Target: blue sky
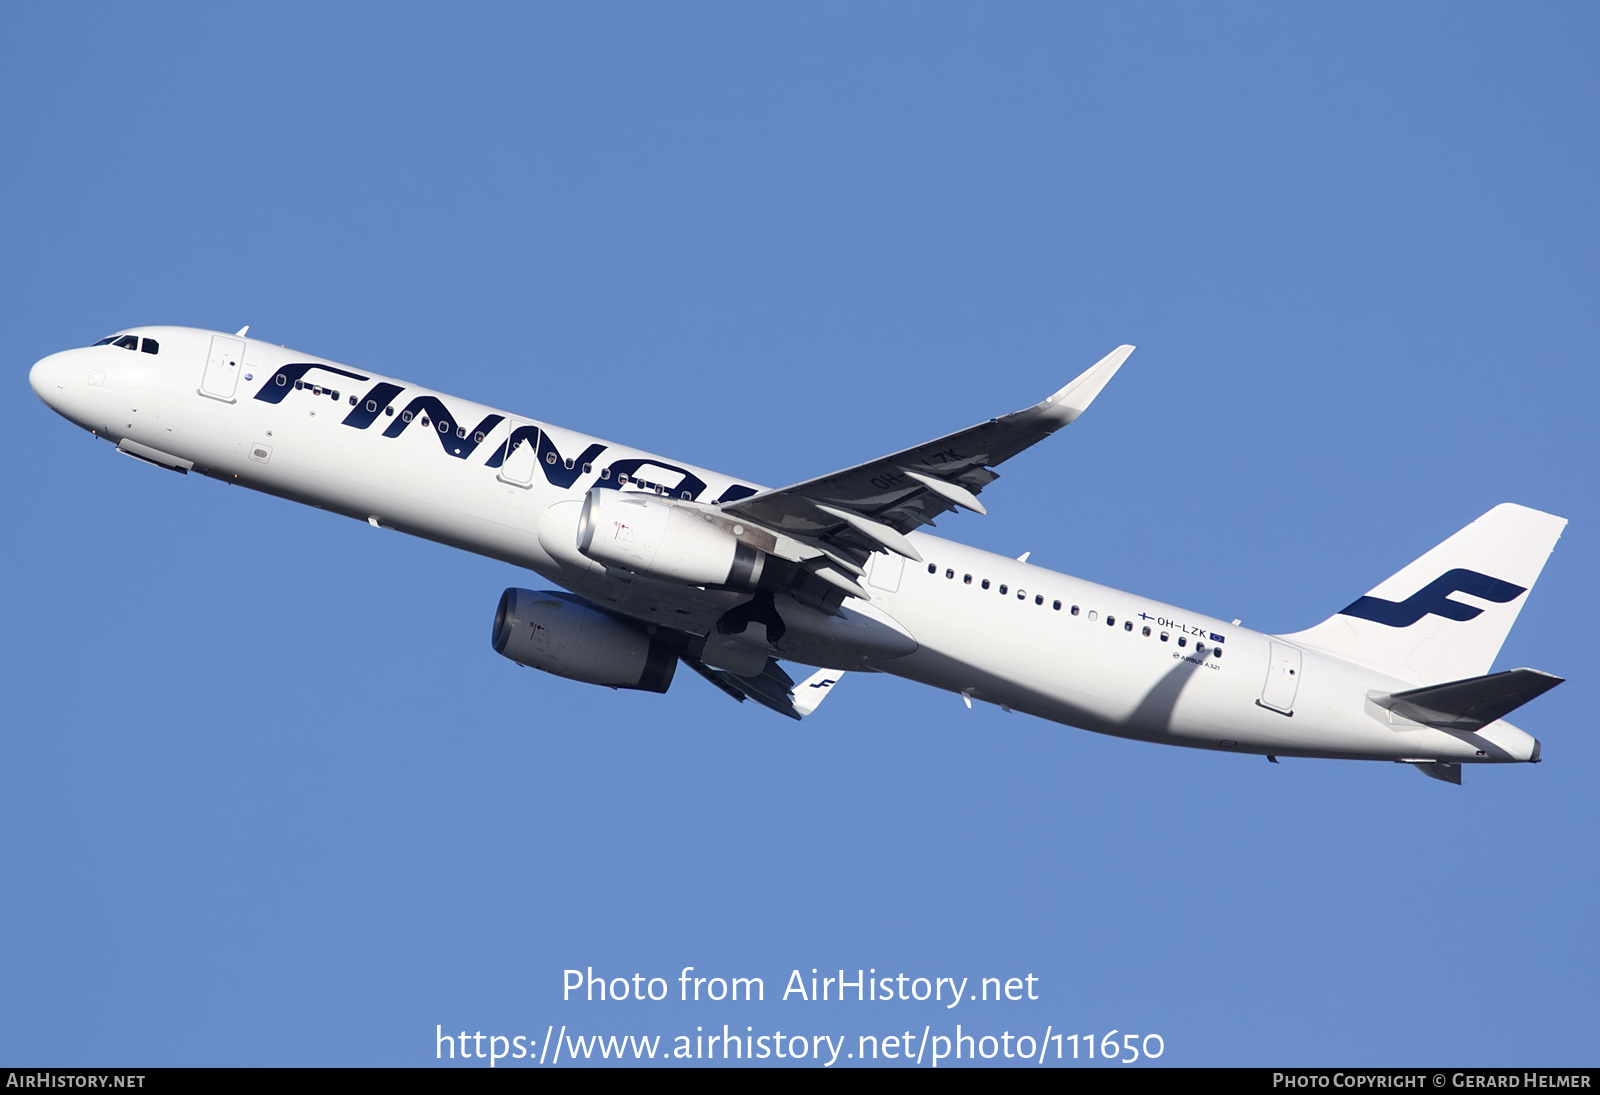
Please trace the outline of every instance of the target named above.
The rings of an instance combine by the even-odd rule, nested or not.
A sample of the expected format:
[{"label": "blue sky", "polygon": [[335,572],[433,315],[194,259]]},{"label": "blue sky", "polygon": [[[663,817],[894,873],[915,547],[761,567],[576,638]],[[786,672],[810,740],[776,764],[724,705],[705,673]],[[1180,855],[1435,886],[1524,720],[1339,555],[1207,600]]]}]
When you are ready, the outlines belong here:
[{"label": "blue sky", "polygon": [[[696,1027],[856,1036],[963,1023],[966,1033],[1159,1032],[1168,1064],[1594,1064],[1596,688],[1585,662],[1595,613],[1597,16],[1592,5],[1136,5],[11,5],[0,16],[10,59],[0,75],[0,311],[10,336],[7,507],[6,722],[0,738],[0,1061],[27,1065],[428,1064],[446,1032],[694,1035]],[[144,322],[236,330],[777,486],[847,465],[1034,402],[1122,341],[1141,347],[1088,416],[1004,468],[983,516],[942,521],[948,536],[1272,632],[1317,622],[1498,502],[1516,500],[1572,519],[1496,667],[1533,666],[1571,678],[1517,718],[1544,743],[1544,765],[1474,771],[1455,789],[1394,765],[1248,759],[1124,742],[982,707],[889,677],[850,676],[803,726],[729,700],[686,673],[666,696],[615,693],[513,668],[487,642],[499,591],[535,575],[295,505],[127,461],[49,412],[25,386],[36,358]],[[791,969],[1038,979],[1040,1000],[961,1007],[779,1001]],[[763,976],[761,1005],[562,1002],[562,970],[590,966],[606,974]]]}]

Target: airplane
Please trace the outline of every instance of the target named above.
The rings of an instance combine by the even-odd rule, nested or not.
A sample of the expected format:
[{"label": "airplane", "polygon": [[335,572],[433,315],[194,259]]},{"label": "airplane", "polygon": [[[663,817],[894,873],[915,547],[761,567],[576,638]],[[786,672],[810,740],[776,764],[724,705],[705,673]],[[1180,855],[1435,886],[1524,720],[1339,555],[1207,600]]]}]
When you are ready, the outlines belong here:
[{"label": "airplane", "polygon": [[[508,562],[561,588],[504,590],[493,618],[492,648],[513,662],[587,684],[666,693],[681,662],[737,701],[752,700],[796,720],[812,713],[845,672],[881,672],[1084,730],[1142,741],[1263,756],[1376,760],[1411,764],[1430,777],[1459,785],[1464,765],[1540,761],[1541,743],[1504,717],[1563,680],[1530,668],[1489,670],[1567,521],[1514,503],[1499,505],[1313,628],[1276,636],[943,539],[920,529],[951,510],[986,511],[978,495],[998,478],[994,468],[1071,423],[1089,407],[1134,350],[1122,345],[1039,404],[880,458],[776,490],[248,337],[180,326],[137,327],[42,358],[30,370],[30,386],[51,409],[131,457],[181,474],[193,472]],[[796,684],[783,661],[819,669]]]}]

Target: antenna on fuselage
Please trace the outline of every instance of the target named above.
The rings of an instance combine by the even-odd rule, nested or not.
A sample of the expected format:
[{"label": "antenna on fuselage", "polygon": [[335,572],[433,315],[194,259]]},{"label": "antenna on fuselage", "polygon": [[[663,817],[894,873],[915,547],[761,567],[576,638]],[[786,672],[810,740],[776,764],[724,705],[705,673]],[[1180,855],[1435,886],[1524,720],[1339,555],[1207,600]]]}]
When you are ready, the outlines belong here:
[{"label": "antenna on fuselage", "polygon": [[249,329],[249,325],[247,324],[236,333],[236,337],[245,337]]}]

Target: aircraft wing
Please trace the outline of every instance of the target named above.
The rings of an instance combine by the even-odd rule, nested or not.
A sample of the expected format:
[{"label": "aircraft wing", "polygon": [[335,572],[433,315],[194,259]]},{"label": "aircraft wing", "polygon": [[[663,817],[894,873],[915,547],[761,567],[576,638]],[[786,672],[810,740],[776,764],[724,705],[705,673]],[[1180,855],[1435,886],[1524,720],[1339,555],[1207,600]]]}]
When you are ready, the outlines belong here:
[{"label": "aircraft wing", "polygon": [[799,720],[813,713],[844,673],[833,670],[819,670],[799,684],[795,683],[777,659],[769,658],[763,670],[754,676],[743,676],[709,666],[685,655],[679,655],[684,663],[725,693],[740,702],[751,699],[792,719]]},{"label": "aircraft wing", "polygon": [[875,551],[888,550],[920,562],[920,556],[904,535],[957,506],[985,513],[976,495],[999,476],[991,469],[1075,420],[1090,404],[1135,348],[1126,344],[1111,352],[1060,390],[1035,406],[984,422],[923,444],[819,478],[728,502],[717,507],[725,519],[744,519],[814,548],[827,559],[821,576],[861,596],[850,575],[861,576],[861,564]]}]

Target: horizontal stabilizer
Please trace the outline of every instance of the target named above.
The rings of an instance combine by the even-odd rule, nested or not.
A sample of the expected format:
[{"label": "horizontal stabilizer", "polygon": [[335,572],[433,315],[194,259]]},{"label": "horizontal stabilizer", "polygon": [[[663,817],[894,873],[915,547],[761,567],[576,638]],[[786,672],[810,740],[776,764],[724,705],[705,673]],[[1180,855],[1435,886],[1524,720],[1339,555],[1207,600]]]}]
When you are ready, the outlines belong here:
[{"label": "horizontal stabilizer", "polygon": [[1469,732],[1476,731],[1500,719],[1563,682],[1563,678],[1528,668],[1512,670],[1372,697],[1373,702],[1405,718],[1434,728]]}]

